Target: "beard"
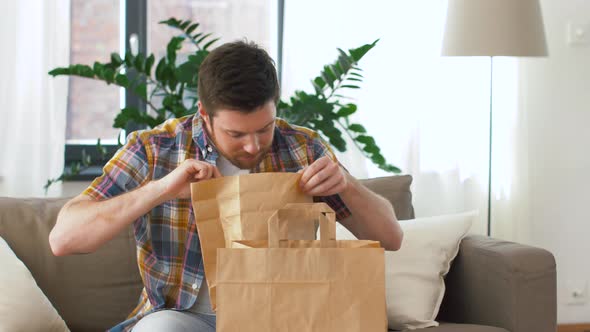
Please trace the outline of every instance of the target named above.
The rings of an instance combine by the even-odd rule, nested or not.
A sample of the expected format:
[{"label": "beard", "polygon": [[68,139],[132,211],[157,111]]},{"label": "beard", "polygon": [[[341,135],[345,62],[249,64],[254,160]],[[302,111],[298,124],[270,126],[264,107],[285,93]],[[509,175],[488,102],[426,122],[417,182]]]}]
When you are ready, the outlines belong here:
[{"label": "beard", "polygon": [[270,149],[270,145],[266,147],[262,147],[258,154],[254,155],[244,152],[239,153],[232,155],[230,155],[218,149],[219,153],[234,165],[241,169],[251,169],[255,167],[265,158],[267,154]]}]

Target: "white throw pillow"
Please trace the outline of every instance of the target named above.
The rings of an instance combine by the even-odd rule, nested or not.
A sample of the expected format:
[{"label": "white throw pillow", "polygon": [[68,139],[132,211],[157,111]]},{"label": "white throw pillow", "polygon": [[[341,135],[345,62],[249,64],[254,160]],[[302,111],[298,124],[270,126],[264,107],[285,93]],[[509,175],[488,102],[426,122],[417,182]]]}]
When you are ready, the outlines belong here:
[{"label": "white throw pillow", "polygon": [[[460,242],[468,232],[478,212],[473,212],[399,221],[404,233],[404,237],[400,251],[386,251],[385,255],[387,312],[389,328],[397,330],[425,328],[439,325],[435,320],[438,313],[445,291],[444,277],[448,272],[452,261],[458,253]],[[356,239],[353,235],[339,223],[337,229],[337,239]]]},{"label": "white throw pillow", "polygon": [[56,332],[69,331],[65,323],[42,291],[37,285],[31,274],[27,268],[17,257],[5,241],[0,236],[0,332],[17,331],[47,331]]}]

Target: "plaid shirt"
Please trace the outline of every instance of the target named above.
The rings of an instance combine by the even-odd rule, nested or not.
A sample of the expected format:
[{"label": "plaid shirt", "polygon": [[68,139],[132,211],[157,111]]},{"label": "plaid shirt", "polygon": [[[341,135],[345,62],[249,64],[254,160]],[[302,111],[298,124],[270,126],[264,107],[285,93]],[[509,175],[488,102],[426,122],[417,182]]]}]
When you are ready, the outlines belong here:
[{"label": "plaid shirt", "polygon": [[[133,225],[136,243],[139,269],[144,285],[137,307],[132,311],[127,320],[114,327],[110,331],[128,331],[142,317],[152,312],[164,309],[187,310],[195,303],[204,274],[200,245],[190,199],[174,199],[153,208],[150,212],[136,220]],[[96,178],[83,193],[97,200],[103,200],[130,191],[151,181],[164,177],[187,159],[195,159],[205,161],[215,165],[218,154],[213,144],[210,144],[200,116],[192,115],[177,119],[171,119],[154,129],[134,132],[130,134],[126,143],[104,167],[102,176]],[[296,172],[323,156],[329,156],[336,160],[332,151],[317,133],[309,129],[290,125],[282,119],[277,119],[271,150],[256,168],[252,169],[251,173],[268,172]],[[339,220],[349,216],[350,212],[338,195],[319,197],[315,201],[324,201],[336,211]]]}]

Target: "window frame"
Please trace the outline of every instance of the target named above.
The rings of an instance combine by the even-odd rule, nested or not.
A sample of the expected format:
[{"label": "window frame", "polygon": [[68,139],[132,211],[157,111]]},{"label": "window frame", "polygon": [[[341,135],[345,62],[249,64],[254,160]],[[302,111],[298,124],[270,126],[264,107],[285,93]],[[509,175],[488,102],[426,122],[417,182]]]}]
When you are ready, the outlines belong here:
[{"label": "window frame", "polygon": [[[67,181],[90,181],[102,174],[102,168],[106,160],[110,159],[118,149],[118,144],[101,144],[107,151],[106,159],[102,161],[96,145],[86,144],[66,144],[64,155],[64,172],[69,172],[72,163],[78,162],[82,160],[83,151],[90,156],[92,161],[89,167],[78,174],[70,176]],[[123,54],[130,52],[130,48],[129,41],[132,34],[136,34],[138,38],[138,51],[145,54],[147,47],[147,0],[124,0],[125,21],[125,25],[119,28],[124,28],[125,47]],[[140,98],[132,94],[127,94],[121,87],[121,91],[124,95],[125,105],[136,107],[141,112],[146,112],[146,105]],[[125,129],[126,133],[145,128],[134,123],[130,123]],[[131,71],[129,75],[135,75]]]}]

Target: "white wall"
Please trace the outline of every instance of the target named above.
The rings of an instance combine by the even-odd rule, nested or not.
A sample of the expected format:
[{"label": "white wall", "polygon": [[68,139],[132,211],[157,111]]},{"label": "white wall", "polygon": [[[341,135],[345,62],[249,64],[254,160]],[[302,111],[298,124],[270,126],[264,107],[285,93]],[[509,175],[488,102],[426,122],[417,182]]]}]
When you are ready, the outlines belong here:
[{"label": "white wall", "polygon": [[521,106],[525,109],[529,135],[530,189],[531,242],[550,251],[556,256],[558,275],[558,319],[560,323],[590,322],[590,305],[567,305],[568,292],[573,287],[582,287],[590,282],[590,211],[588,204],[590,197],[590,47],[569,47],[566,42],[567,22],[590,23],[590,0],[541,0],[550,56],[542,61],[523,61],[520,68],[521,86]]}]

